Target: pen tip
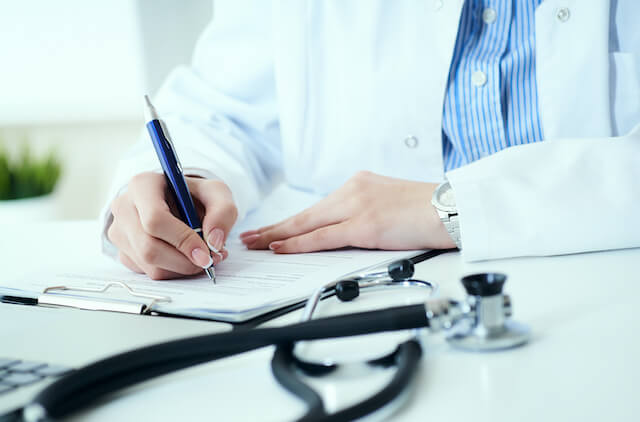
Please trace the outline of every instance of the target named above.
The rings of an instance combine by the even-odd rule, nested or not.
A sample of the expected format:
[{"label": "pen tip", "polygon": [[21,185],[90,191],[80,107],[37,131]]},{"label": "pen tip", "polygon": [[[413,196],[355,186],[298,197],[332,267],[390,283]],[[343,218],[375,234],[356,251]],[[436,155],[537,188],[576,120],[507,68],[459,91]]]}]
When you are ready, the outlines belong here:
[{"label": "pen tip", "polygon": [[208,275],[211,281],[215,284],[216,282],[215,271],[213,266],[210,267],[205,269],[206,274]]}]

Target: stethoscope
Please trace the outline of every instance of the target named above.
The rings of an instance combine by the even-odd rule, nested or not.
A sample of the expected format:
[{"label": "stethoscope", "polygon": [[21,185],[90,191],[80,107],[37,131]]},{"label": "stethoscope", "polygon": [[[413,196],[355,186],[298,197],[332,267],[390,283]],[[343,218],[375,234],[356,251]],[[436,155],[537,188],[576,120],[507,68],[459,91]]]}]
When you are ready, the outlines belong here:
[{"label": "stethoscope", "polygon": [[[300,353],[301,343],[278,344],[271,361],[272,372],[279,384],[306,404],[308,411],[296,421],[351,421],[372,413],[392,402],[407,388],[416,373],[422,352],[422,348],[416,335],[412,339],[402,342],[392,351],[376,358],[357,363],[355,365],[386,368],[394,365],[397,369],[389,382],[375,393],[364,400],[333,413],[328,413],[321,395],[308,384],[298,375],[298,370],[307,376],[316,377],[327,375],[350,363],[340,363],[335,359],[324,356],[320,362],[310,360]],[[342,302],[354,301],[364,290],[369,291],[393,288],[428,290],[429,296],[436,291],[437,287],[433,282],[412,278],[415,270],[414,264],[438,255],[444,252],[433,250],[409,259],[404,259],[392,262],[383,270],[354,275],[331,282],[317,289],[306,302],[300,322],[307,322],[312,320],[321,300],[334,295]]]},{"label": "stethoscope", "polygon": [[302,322],[279,327],[234,331],[193,337],[149,346],[116,355],[96,362],[72,372],[46,387],[23,409],[23,419],[30,422],[62,418],[93,403],[109,394],[138,383],[188,367],[272,345],[277,345],[272,361],[273,373],[282,385],[307,403],[308,411],[300,420],[352,420],[373,412],[396,398],[410,383],[416,371],[422,351],[419,341],[415,338],[402,343],[392,353],[368,363],[372,365],[395,365],[397,369],[391,381],[374,395],[359,403],[332,414],[327,414],[319,394],[301,380],[295,373],[297,367],[309,372],[326,373],[335,370],[335,362],[308,362],[296,355],[294,349],[295,342],[347,337],[374,333],[427,328],[429,333],[445,332],[449,343],[461,349],[490,351],[514,347],[527,343],[530,329],[511,320],[512,307],[509,297],[502,292],[507,276],[496,273],[473,274],[461,279],[467,294],[461,302],[449,298],[431,299],[421,303],[321,318],[311,318],[321,298],[335,294],[340,299],[355,299],[361,290],[378,286],[434,288],[432,283],[412,279],[414,263],[440,253],[431,251],[411,261],[392,263],[382,272],[354,276],[327,284],[313,294],[307,302]]},{"label": "stethoscope", "polygon": [[[299,372],[307,376],[316,377],[327,375],[345,365],[325,356],[319,361],[311,361],[298,351],[300,343],[279,344],[276,348],[271,363],[272,374],[285,389],[307,404],[307,412],[297,421],[348,421],[361,418],[383,408],[396,399],[406,390],[416,373],[422,353],[422,347],[418,333],[414,331],[414,337],[401,343],[390,353],[356,364],[374,367],[396,367],[395,373],[384,387],[366,399],[331,414],[327,412],[322,396],[299,376]],[[455,346],[469,350],[494,350],[514,347],[528,341],[528,328],[505,319],[512,313],[509,297],[501,294],[506,277],[501,274],[477,274],[463,278],[462,282],[469,296],[464,304],[451,301],[431,301],[431,308],[427,312],[430,317],[430,331],[448,330],[448,342]],[[414,274],[414,264],[442,253],[442,251],[430,251],[416,257],[392,262],[385,270],[364,274],[359,274],[329,283],[316,290],[306,303],[300,322],[311,321],[321,299],[334,294],[342,303],[357,299],[363,290],[373,290],[377,288],[410,288],[427,289],[433,294],[438,287],[432,282],[412,278]]]}]

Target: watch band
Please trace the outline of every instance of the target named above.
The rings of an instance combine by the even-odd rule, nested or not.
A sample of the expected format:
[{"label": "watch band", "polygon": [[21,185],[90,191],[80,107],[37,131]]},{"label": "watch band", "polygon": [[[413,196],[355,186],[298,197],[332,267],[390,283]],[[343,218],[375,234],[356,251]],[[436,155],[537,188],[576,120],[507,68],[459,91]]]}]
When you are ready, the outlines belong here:
[{"label": "watch band", "polygon": [[[459,222],[458,214],[450,214],[439,211],[441,213],[441,220],[443,223],[448,233],[456,245],[458,249],[461,249],[461,242]],[[442,218],[442,213],[446,215],[446,218]]]}]

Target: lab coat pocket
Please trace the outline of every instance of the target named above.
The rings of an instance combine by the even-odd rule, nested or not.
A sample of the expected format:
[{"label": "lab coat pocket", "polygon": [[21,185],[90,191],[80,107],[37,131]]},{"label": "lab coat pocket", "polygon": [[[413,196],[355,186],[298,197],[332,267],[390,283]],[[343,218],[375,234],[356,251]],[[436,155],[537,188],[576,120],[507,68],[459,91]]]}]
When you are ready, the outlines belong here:
[{"label": "lab coat pocket", "polygon": [[624,52],[612,52],[610,56],[611,110],[612,124],[614,135],[619,136],[623,135],[627,133],[640,122],[640,55],[634,53]]}]

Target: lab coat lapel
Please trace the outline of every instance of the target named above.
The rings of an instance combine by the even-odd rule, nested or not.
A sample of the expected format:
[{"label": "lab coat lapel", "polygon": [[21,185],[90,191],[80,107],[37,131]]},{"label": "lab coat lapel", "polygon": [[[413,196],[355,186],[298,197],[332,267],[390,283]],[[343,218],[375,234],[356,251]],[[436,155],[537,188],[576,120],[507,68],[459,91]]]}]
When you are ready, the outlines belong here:
[{"label": "lab coat lapel", "polygon": [[432,16],[433,21],[430,23],[434,29],[433,33],[436,34],[436,52],[439,64],[443,66],[446,65],[446,74],[448,72],[453,53],[458,32],[460,18],[464,0],[434,0],[434,13]]},{"label": "lab coat lapel", "polygon": [[545,140],[566,137],[586,137],[611,136],[611,124],[609,86],[609,54],[608,50],[609,24],[609,0],[546,0],[536,10],[536,73],[538,88],[539,107]]},{"label": "lab coat lapel", "polygon": [[417,126],[424,128],[424,136],[428,139],[438,139],[437,143],[432,143],[429,160],[425,161],[425,168],[432,169],[425,179],[435,181],[443,179],[444,175],[444,168],[442,158],[442,127],[443,107],[447,86],[449,73],[457,36],[462,9],[465,0],[435,0],[432,4],[431,12],[426,14],[426,20],[421,37],[425,45],[422,51],[423,67],[422,79],[417,82],[424,85],[424,98],[417,100],[424,105],[424,112],[416,116]]}]

